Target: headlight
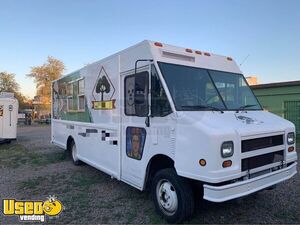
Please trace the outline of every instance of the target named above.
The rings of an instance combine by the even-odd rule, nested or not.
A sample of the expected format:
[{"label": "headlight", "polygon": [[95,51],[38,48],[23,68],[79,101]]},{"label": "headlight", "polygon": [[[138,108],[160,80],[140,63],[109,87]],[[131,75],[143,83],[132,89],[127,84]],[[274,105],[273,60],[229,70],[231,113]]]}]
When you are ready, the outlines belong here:
[{"label": "headlight", "polygon": [[295,133],[293,132],[291,132],[287,134],[287,141],[288,145],[291,145],[295,143]]},{"label": "headlight", "polygon": [[221,154],[223,158],[231,157],[233,155],[234,151],[234,145],[232,141],[225,141],[227,142],[223,142],[223,144],[221,146]]}]

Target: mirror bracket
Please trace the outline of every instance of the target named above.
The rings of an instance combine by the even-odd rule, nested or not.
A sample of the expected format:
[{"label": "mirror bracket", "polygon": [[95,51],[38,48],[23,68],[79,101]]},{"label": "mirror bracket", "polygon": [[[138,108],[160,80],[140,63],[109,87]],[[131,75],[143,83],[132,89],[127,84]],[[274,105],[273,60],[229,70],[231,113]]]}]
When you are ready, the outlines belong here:
[{"label": "mirror bracket", "polygon": [[146,61],[150,62],[153,62],[153,59],[138,59],[140,60],[136,60],[135,65],[135,75],[137,72],[137,66],[138,62],[146,62],[144,61],[148,62]]},{"label": "mirror bracket", "polygon": [[146,127],[150,127],[150,116],[147,116],[145,119],[145,123]]}]

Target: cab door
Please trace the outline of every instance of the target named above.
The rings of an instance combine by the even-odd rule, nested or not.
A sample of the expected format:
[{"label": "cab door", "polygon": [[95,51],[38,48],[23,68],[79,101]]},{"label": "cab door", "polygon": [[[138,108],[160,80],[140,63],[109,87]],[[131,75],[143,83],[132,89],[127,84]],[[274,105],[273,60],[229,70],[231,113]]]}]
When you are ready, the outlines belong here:
[{"label": "cab door", "polygon": [[143,185],[143,178],[146,165],[145,152],[149,151],[149,146],[151,142],[151,128],[147,124],[147,120],[149,120],[150,110],[149,104],[150,100],[150,66],[149,66],[138,69],[137,73],[131,72],[133,73],[122,74],[122,87],[124,95],[123,98],[124,100],[122,114],[122,138],[121,155],[122,159],[121,174],[121,179],[126,182],[140,189]]}]

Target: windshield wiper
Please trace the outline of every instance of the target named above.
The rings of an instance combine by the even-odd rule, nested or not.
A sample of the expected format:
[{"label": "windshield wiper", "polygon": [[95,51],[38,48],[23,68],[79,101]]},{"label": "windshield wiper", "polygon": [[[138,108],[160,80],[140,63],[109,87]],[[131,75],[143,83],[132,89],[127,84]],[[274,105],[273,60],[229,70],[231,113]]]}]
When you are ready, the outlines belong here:
[{"label": "windshield wiper", "polygon": [[237,109],[236,112],[242,111],[246,109],[247,108],[254,107],[252,106],[257,106],[257,104],[248,104],[243,106],[242,106]]},{"label": "windshield wiper", "polygon": [[181,108],[192,109],[210,109],[216,111],[221,111],[219,112],[223,113],[225,112],[221,109],[213,106],[205,105],[183,105],[185,106],[181,106]]}]

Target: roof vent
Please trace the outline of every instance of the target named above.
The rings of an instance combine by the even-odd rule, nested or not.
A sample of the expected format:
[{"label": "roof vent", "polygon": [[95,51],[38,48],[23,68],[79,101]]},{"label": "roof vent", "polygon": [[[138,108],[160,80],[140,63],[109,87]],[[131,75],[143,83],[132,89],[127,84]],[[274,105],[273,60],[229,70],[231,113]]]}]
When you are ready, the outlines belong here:
[{"label": "roof vent", "polygon": [[162,56],[165,57],[178,60],[193,62],[195,62],[195,57],[191,56],[189,56],[177,53],[166,51],[162,51]]}]

